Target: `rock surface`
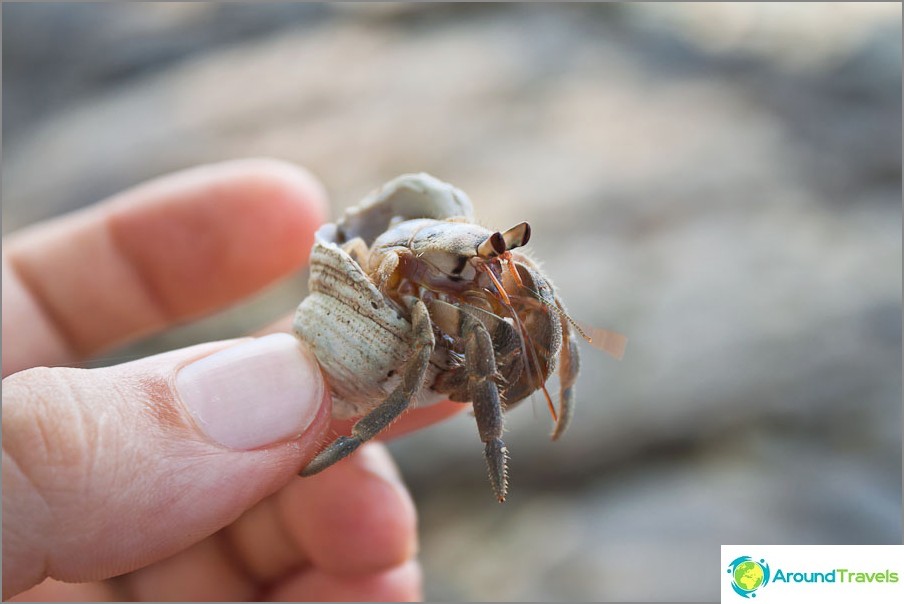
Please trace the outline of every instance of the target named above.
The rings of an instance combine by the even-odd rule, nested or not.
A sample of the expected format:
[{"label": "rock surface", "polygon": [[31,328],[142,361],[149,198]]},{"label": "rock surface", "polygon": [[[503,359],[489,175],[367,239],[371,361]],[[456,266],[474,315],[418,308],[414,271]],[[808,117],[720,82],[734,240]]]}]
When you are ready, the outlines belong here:
[{"label": "rock surface", "polygon": [[[719,543],[895,543],[901,534],[901,6],[796,5],[778,13],[772,5],[528,6],[263,6],[257,12],[235,5],[13,6],[4,9],[4,127],[5,131],[3,232],[90,203],[142,180],[196,163],[265,154],[304,164],[322,177],[339,211],[402,171],[428,171],[469,192],[484,223],[501,229],[524,219],[535,227],[529,248],[555,282],[575,319],[628,334],[628,352],[620,363],[584,345],[576,423],[562,441],[551,444],[544,404],[527,402],[508,416],[512,493],[504,507],[492,499],[473,420],[465,415],[392,445],[420,506],[428,598],[468,600],[716,599]],[[253,329],[294,308],[304,291],[303,275],[238,308],[113,354],[103,362]],[[50,36],[66,36],[66,55],[40,44]]]}]

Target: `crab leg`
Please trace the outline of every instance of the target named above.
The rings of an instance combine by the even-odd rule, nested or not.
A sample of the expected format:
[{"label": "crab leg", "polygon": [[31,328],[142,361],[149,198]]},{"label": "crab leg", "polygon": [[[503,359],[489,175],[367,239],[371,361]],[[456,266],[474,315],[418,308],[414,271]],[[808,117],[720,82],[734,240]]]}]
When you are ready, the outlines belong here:
[{"label": "crab leg", "polygon": [[423,302],[416,299],[411,306],[411,316],[414,353],[403,368],[401,381],[384,402],[360,419],[352,429],[352,435],[339,437],[325,449],[318,454],[301,472],[302,476],[313,475],[339,461],[353,452],[364,442],[372,438],[399,417],[408,407],[411,400],[423,384],[434,346],[434,337],[428,312]]},{"label": "crab leg", "polygon": [[491,483],[498,500],[504,502],[507,492],[507,449],[501,437],[503,430],[502,408],[497,385],[494,379],[496,375],[495,355],[489,333],[483,323],[462,311],[462,333],[465,339],[465,364],[469,378],[469,388],[476,420],[481,440],[485,445],[485,454]]},{"label": "crab leg", "polygon": [[507,449],[502,439],[503,425],[502,406],[496,380],[498,376],[495,352],[490,334],[486,326],[475,316],[459,307],[438,300],[431,303],[431,317],[444,332],[464,338],[464,360],[468,394],[472,403],[480,437],[485,446],[485,454],[491,484],[498,500],[504,502],[507,492]]},{"label": "crab leg", "polygon": [[[560,385],[559,406],[558,418],[551,436],[552,440],[557,440],[566,430],[572,418],[574,407],[574,386],[579,372],[580,362],[579,352],[572,328],[563,315],[560,315],[563,341],[560,355],[558,368]],[[557,305],[561,308],[561,304],[556,300]]]}]

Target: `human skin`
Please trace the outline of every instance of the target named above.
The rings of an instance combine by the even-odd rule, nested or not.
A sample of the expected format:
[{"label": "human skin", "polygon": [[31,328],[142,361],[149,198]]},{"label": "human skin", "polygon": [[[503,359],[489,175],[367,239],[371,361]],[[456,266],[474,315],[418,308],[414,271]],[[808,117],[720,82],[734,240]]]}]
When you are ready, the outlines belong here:
[{"label": "human skin", "polygon": [[[155,180],[81,211],[10,235],[3,243],[3,597],[24,600],[412,600],[421,598],[415,507],[382,443],[372,443],[323,473],[302,480],[296,474],[336,433],[347,433],[350,423],[331,421],[329,395],[313,357],[287,334],[209,342],[102,369],[72,369],[85,358],[233,304],[305,265],[315,230],[326,216],[326,196],[314,177],[291,164],[258,158],[205,166]],[[461,410],[460,404],[446,403],[408,412],[386,432],[389,438],[437,422]],[[287,317],[255,335],[286,331]]]}]

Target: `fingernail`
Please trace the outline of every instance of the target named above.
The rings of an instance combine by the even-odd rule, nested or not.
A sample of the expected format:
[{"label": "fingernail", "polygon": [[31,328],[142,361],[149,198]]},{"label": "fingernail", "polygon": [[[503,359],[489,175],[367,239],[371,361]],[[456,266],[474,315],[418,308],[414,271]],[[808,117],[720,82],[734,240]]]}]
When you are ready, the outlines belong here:
[{"label": "fingernail", "polygon": [[211,439],[228,448],[242,450],[251,450],[298,437],[311,425],[323,400],[323,379],[315,359],[290,334],[280,333],[258,338],[226,349],[189,364],[180,370],[175,379],[176,390],[201,430]]}]

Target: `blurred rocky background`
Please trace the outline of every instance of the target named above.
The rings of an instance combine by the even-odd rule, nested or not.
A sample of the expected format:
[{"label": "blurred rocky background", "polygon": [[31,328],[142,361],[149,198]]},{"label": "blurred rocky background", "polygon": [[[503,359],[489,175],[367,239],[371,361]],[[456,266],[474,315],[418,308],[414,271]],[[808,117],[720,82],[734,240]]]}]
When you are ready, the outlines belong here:
[{"label": "blurred rocky background", "polygon": [[[892,543],[902,541],[901,426],[901,160],[901,4],[404,5],[400,4],[5,4],[3,8],[3,232],[91,203],[145,179],[204,162],[247,156],[276,156],[307,166],[325,181],[337,214],[383,181],[407,171],[429,171],[469,192],[484,223],[499,228],[527,219],[535,228],[530,248],[556,282],[574,318],[629,335],[628,352],[620,363],[585,345],[576,423],[560,443],[547,441],[550,422],[541,401],[527,402],[508,416],[512,494],[502,507],[492,497],[473,420],[466,415],[392,444],[420,507],[428,598],[445,600],[718,599],[720,543]],[[197,341],[238,335],[290,312],[304,294],[306,275],[299,275],[239,307],[102,358],[103,364]]]}]

